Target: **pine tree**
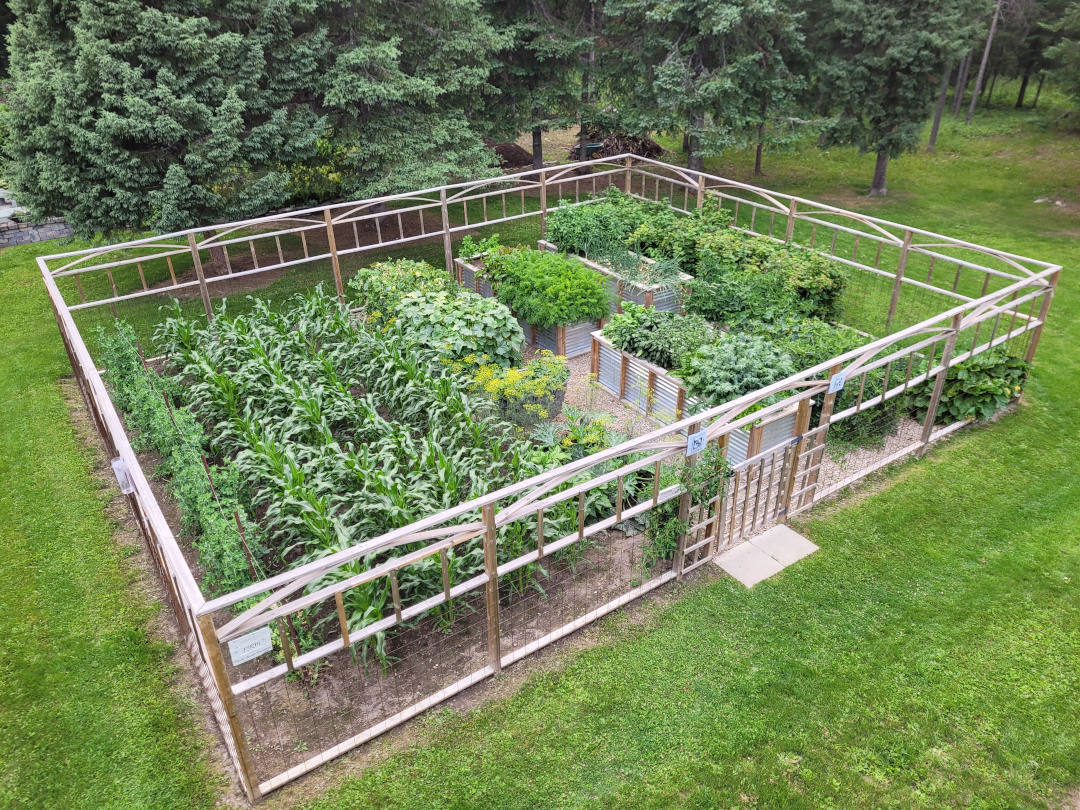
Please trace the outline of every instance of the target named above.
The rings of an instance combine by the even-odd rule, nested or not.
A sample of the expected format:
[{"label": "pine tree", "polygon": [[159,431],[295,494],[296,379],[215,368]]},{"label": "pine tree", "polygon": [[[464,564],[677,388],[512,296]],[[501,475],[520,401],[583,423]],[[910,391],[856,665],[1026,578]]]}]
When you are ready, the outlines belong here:
[{"label": "pine tree", "polygon": [[817,11],[811,26],[821,54],[818,66],[820,87],[835,116],[824,132],[821,145],[848,144],[878,156],[870,195],[885,195],[888,160],[918,148],[921,131],[934,105],[945,65],[955,64],[970,46],[975,25],[986,4],[983,0],[833,0]]}]

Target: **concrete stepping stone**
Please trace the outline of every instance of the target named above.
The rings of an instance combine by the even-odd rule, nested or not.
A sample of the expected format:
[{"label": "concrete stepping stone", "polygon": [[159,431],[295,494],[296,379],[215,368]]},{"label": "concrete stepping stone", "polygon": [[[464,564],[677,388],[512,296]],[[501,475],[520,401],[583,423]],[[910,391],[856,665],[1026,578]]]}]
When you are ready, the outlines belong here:
[{"label": "concrete stepping stone", "polygon": [[782,523],[759,535],[720,554],[715,561],[718,566],[748,588],[772,576],[793,563],[818,550],[817,546]]}]

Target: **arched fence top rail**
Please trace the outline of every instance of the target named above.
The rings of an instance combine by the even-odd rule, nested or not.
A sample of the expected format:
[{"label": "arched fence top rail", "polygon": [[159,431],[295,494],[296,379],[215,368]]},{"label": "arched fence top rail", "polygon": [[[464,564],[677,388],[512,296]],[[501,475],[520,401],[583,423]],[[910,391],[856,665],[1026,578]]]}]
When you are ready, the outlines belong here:
[{"label": "arched fence top rail", "polygon": [[[38,262],[77,381],[110,453],[124,460],[135,488],[129,499],[159,569],[243,786],[252,800],[613,609],[711,559],[723,547],[812,506],[817,499],[907,453],[918,453],[959,425],[935,428],[934,418],[948,369],[975,355],[1004,345],[1031,362],[1061,269],[1057,265],[743,183],[626,154],[367,199],[341,202],[41,257]],[[331,270],[340,301],[344,302],[342,257],[406,248],[424,240],[440,245],[452,272],[452,237],[484,227],[536,216],[543,236],[547,217],[557,206],[589,204],[608,183],[686,214],[695,206],[714,205],[732,212],[736,230],[808,248],[859,273],[860,306],[874,310],[866,327],[849,323],[868,343],[724,404],[687,414],[680,398],[671,417],[642,435],[234,591],[206,600],[149,486],[73,314],[105,305],[199,289],[208,318],[212,317],[210,293],[231,280],[315,264],[303,281]],[[294,669],[350,648],[350,634],[343,619],[341,636],[256,673],[239,674],[225,663],[220,645],[277,621],[278,625],[309,606],[332,611],[344,592],[383,577],[394,586],[395,614],[354,632],[352,641],[369,638],[445,604],[487,591],[487,664],[320,752],[307,760],[260,778],[235,699],[273,685]],[[634,584],[617,597],[505,655],[499,653],[499,579],[676,498],[685,526],[671,569]],[[884,460],[837,481],[819,483],[829,427],[902,395],[917,385],[935,391],[919,437]],[[660,467],[686,455],[688,434],[704,432],[707,441],[726,448],[736,434],[761,437],[761,426],[784,415],[796,423],[795,435],[772,448],[748,440],[727,492],[696,506],[679,484],[660,487]],[[483,539],[484,569],[419,602],[403,603],[396,594],[398,572],[445,556],[450,548]],[[545,510],[566,510],[577,501],[577,529],[513,558],[500,562],[495,553],[498,532],[535,519],[538,531]],[[599,488],[619,485],[614,514],[586,522],[583,499]],[[652,498],[623,504],[622,486],[628,477],[653,471]],[[376,553],[371,569],[333,581],[326,575]],[[849,382],[848,397],[838,407],[830,384],[840,374]],[[634,383],[651,390],[662,369],[650,368]],[[239,613],[220,615],[243,602],[255,602]],[[865,391],[868,375],[878,375],[878,387]],[[202,272],[208,255],[217,275]],[[809,425],[812,405],[820,421]]]}]

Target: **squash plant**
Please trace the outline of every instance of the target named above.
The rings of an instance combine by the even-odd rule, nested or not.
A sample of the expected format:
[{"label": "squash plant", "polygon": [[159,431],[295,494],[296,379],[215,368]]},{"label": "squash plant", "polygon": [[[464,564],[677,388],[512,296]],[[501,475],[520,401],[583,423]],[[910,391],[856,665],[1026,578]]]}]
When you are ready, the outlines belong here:
[{"label": "squash plant", "polygon": [[[959,421],[987,420],[1021,394],[1031,365],[997,348],[978,354],[948,369],[935,421],[947,424]],[[926,418],[935,382],[933,378],[921,386],[909,392],[904,403],[913,417],[921,421]]]}]

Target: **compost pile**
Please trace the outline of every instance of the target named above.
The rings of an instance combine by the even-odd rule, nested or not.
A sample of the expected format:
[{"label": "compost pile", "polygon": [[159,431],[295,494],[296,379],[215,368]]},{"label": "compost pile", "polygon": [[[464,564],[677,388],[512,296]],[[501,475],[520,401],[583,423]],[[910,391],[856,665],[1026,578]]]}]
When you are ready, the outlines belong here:
[{"label": "compost pile", "polygon": [[523,168],[531,168],[533,164],[533,158],[531,153],[515,143],[497,143],[488,139],[484,144],[495,151],[499,158],[501,166],[508,169]]}]

